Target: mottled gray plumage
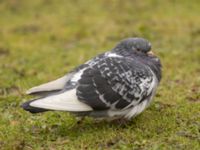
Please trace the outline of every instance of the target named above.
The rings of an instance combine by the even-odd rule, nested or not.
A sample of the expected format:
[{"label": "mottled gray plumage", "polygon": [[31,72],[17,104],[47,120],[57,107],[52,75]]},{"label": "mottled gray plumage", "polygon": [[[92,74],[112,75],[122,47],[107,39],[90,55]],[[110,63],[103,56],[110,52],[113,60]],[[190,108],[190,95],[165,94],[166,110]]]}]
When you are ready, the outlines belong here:
[{"label": "mottled gray plumage", "polygon": [[[154,95],[158,84],[161,79],[161,66],[160,61],[156,56],[148,54],[151,49],[151,44],[146,40],[142,38],[128,38],[120,42],[110,51],[99,55],[70,72],[69,76],[59,80],[59,83],[66,82],[61,88],[60,84],[57,85],[59,90],[48,96],[48,95],[43,98],[28,102],[22,105],[23,108],[31,112],[38,112],[46,110],[62,110],[72,112],[81,116],[87,115],[95,117],[121,117],[130,118],[140,113],[148,106]],[[46,87],[41,85],[42,89],[38,87],[29,90],[28,94],[35,94],[50,91],[53,88],[43,88]],[[70,92],[74,93],[73,99],[73,106],[68,99]],[[68,103],[70,103],[70,108],[68,108]],[[80,111],[76,109],[80,107]],[[56,90],[54,87],[52,91]],[[64,106],[64,105],[66,105],[66,110]],[[41,111],[36,111],[37,109]]]}]

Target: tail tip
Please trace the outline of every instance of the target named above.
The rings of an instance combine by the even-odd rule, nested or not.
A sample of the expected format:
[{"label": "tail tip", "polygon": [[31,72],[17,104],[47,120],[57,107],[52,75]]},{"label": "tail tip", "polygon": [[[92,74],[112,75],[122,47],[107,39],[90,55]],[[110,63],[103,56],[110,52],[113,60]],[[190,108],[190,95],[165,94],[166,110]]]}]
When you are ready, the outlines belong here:
[{"label": "tail tip", "polygon": [[30,112],[31,113],[39,113],[44,112],[49,110],[46,109],[33,107],[31,106],[30,105],[31,101],[32,102],[36,100],[33,100],[26,102],[20,105],[23,109]]}]

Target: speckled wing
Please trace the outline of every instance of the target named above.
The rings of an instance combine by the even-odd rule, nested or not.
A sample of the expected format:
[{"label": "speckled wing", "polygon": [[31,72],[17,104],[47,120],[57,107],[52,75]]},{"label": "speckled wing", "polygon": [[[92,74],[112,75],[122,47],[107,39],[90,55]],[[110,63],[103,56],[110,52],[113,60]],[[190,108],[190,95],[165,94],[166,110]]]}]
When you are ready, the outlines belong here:
[{"label": "speckled wing", "polygon": [[79,100],[89,105],[95,110],[100,110],[111,109],[115,110],[118,109],[125,109],[133,106],[141,102],[149,97],[152,93],[155,87],[154,84],[154,75],[150,69],[143,64],[140,63],[133,59],[129,59],[121,57],[108,57],[103,59],[102,59],[95,63],[91,64],[88,68],[84,70],[80,80],[78,81],[77,90],[77,95]]}]

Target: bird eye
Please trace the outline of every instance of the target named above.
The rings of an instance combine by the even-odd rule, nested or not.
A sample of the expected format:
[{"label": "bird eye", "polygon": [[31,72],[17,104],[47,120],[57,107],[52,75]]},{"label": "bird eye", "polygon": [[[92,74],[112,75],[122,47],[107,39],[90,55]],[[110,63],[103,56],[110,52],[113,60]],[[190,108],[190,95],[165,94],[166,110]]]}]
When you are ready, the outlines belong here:
[{"label": "bird eye", "polygon": [[140,49],[136,48],[137,51],[140,51]]},{"label": "bird eye", "polygon": [[133,45],[132,49],[138,51],[140,51],[140,49],[134,46]]}]

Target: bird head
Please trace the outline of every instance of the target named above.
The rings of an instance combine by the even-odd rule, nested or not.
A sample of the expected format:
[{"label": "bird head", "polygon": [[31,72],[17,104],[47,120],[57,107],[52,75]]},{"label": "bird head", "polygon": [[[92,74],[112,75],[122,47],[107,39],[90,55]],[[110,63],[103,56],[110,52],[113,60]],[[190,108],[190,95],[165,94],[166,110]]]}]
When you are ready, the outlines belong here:
[{"label": "bird head", "polygon": [[113,49],[124,50],[128,50],[128,51],[132,50],[136,52],[141,52],[149,55],[153,55],[152,51],[151,50],[151,43],[147,40],[143,38],[129,38],[125,39],[119,42],[115,48]]}]

